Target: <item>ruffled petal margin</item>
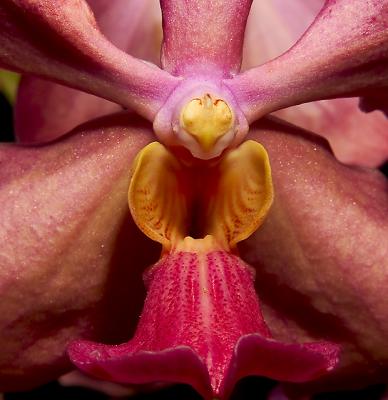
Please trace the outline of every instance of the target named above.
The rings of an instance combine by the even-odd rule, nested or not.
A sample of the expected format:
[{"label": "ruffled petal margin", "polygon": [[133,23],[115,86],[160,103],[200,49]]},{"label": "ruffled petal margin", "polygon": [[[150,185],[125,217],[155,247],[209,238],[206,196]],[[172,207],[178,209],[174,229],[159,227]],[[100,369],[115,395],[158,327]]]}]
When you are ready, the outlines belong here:
[{"label": "ruffled petal margin", "polygon": [[179,252],[166,255],[144,275],[148,293],[143,312],[134,338],[127,343],[113,346],[84,341],[76,341],[70,344],[68,352],[73,363],[84,372],[100,379],[127,384],[140,384],[160,382],[191,384],[206,400],[216,397],[224,400],[229,397],[238,379],[248,375],[256,374],[286,381],[302,382],[314,379],[333,370],[338,361],[339,347],[331,343],[286,344],[273,340],[263,319],[253,284],[254,272],[238,258],[224,251],[211,251],[207,253]]}]

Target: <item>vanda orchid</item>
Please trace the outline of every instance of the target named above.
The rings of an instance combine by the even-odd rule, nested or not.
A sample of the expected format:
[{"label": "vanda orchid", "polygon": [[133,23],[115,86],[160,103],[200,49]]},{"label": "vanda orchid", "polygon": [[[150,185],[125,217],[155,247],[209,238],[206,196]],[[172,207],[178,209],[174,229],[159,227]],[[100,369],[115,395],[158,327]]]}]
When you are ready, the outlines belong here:
[{"label": "vanda orchid", "polygon": [[[0,0],[0,67],[24,73],[15,108],[16,144],[0,145],[1,248],[0,253],[1,330],[0,391],[28,390],[76,368],[94,378],[127,386],[188,383],[205,399],[229,399],[239,378],[255,375],[278,380],[290,398],[303,398],[324,391],[359,388],[388,381],[388,202],[387,179],[375,168],[388,159],[388,13],[388,0],[288,0],[186,0],[160,0],[163,34],[160,58],[157,51],[157,3],[150,0],[40,0]],[[278,118],[265,116],[276,111]]]}]

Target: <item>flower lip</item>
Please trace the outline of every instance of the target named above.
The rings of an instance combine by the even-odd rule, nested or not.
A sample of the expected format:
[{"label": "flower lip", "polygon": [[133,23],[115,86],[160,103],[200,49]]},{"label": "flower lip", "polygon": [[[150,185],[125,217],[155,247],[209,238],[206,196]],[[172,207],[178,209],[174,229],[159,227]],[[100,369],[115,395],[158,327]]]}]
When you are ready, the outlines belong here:
[{"label": "flower lip", "polygon": [[[137,225],[148,237],[164,245],[160,261],[146,270],[144,277],[147,293],[143,311],[134,337],[126,343],[114,346],[78,340],[70,344],[68,353],[73,363],[83,371],[99,378],[126,384],[165,382],[190,384],[206,399],[227,399],[240,377],[258,375],[294,382],[308,381],[331,371],[338,361],[339,348],[336,344],[322,342],[306,343],[283,343],[273,339],[263,317],[253,283],[255,272],[237,256],[236,244],[251,235],[261,224],[271,205],[273,194],[271,176],[267,153],[261,145],[253,141],[248,141],[224,155],[218,162],[203,162],[208,168],[184,164],[158,142],[151,143],[140,152],[135,160],[128,196],[130,211]],[[203,221],[201,237],[195,239],[189,236],[193,219]]]},{"label": "flower lip", "polygon": [[165,251],[175,248],[188,236],[204,238],[208,235],[214,236],[224,249],[233,249],[239,241],[246,239],[260,226],[272,203],[273,192],[269,160],[265,150],[258,142],[247,141],[238,148],[229,152],[217,162],[208,162],[202,161],[202,165],[186,166],[162,145],[156,142],[150,144],[141,151],[135,161],[128,196],[130,210],[137,225],[148,237],[162,244]]}]

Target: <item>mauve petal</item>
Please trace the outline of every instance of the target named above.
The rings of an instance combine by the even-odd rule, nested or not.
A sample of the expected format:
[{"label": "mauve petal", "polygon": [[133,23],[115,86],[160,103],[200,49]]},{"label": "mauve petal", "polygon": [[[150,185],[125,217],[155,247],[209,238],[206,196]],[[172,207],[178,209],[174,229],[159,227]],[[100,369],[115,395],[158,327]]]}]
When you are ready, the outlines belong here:
[{"label": "mauve petal", "polygon": [[[2,349],[0,357],[0,390],[23,390],[55,378],[71,369],[64,350],[69,341],[81,337],[103,340],[123,340],[130,332],[141,307],[143,293],[141,271],[154,260],[153,246],[136,228],[129,214],[127,203],[130,164],[136,153],[152,139],[152,130],[148,123],[129,120],[127,115],[119,114],[82,126],[61,141],[47,146],[32,147],[4,144],[0,146],[0,194],[1,210],[0,291],[1,295],[0,326]],[[127,318],[122,320],[124,312]]]},{"label": "mauve petal", "polygon": [[5,0],[0,3],[0,64],[7,68],[40,76],[105,98],[132,109],[151,120],[179,80],[158,68],[126,54],[113,45],[98,30],[93,15],[86,2],[82,0]]},{"label": "mauve petal", "polygon": [[245,26],[252,0],[195,0],[188,1],[172,0],[160,0],[163,18],[163,29],[162,62],[163,68],[174,75],[183,76],[202,74],[229,77],[240,70]]},{"label": "mauve petal", "polygon": [[153,63],[157,65],[160,63],[160,52],[162,37],[161,14],[160,8],[158,0],[113,0],[109,1],[105,0],[87,0],[90,6],[95,15],[98,26],[102,33],[117,47],[133,56]]},{"label": "mauve petal", "polygon": [[15,130],[16,140],[21,143],[30,144],[47,142],[55,139],[61,136],[78,125],[96,117],[119,111],[122,107],[116,104],[90,94],[73,89],[31,76],[24,76],[21,81],[19,88],[14,111]]},{"label": "mauve petal", "polygon": [[275,194],[274,204],[262,228],[242,245],[242,253],[247,261],[256,267],[258,291],[264,303],[263,313],[274,337],[280,340],[292,337],[300,340],[325,338],[344,345],[343,359],[332,380],[324,384],[353,385],[362,385],[369,381],[385,381],[388,364],[388,349],[386,343],[388,335],[388,300],[386,293],[388,282],[388,181],[379,171],[347,167],[337,162],[323,145],[294,128],[274,122],[263,121],[255,126],[252,136],[266,147],[271,161]]},{"label": "mauve petal", "polygon": [[251,10],[248,18],[244,43],[242,67],[243,70],[257,66],[277,57],[290,48],[304,32],[312,22],[324,4],[324,0],[311,0],[307,1],[301,0],[286,1],[280,0],[253,0]]},{"label": "mauve petal", "polygon": [[388,121],[385,115],[378,111],[366,114],[360,111],[358,105],[360,100],[356,98],[346,99],[324,100],[296,106],[277,111],[275,115],[303,128],[316,133],[328,140],[337,159],[343,163],[369,167],[374,167],[382,164],[387,160],[388,154]]},{"label": "mauve petal", "polygon": [[[358,95],[382,99],[388,87],[388,1],[369,0],[341,1],[328,0],[318,17],[298,43],[280,57],[261,66],[250,70],[233,79],[228,82],[250,121],[254,120],[269,112],[296,104],[335,97],[346,97]],[[367,165],[376,164],[388,156],[388,136],[370,132],[369,143],[375,140],[380,148],[375,161],[368,153],[375,151],[370,148],[366,150]],[[345,154],[342,158],[351,162],[356,160],[364,141],[360,142],[354,154],[345,150],[340,146],[337,152]],[[331,139],[332,143],[337,141]],[[381,120],[377,123],[382,124]]]},{"label": "mauve petal", "polygon": [[[367,166],[375,166],[383,163],[388,153],[388,125],[385,117],[381,112],[376,112],[367,114],[359,110],[358,99],[336,99],[319,101],[288,108],[274,113],[279,117],[310,131],[317,133],[328,140],[337,158],[342,162]],[[283,2],[279,0],[263,1],[253,1],[253,3],[247,26],[244,48],[243,64],[245,68],[253,67],[278,56],[293,45],[312,21],[317,14],[325,0]],[[369,100],[369,109],[376,109],[371,104]],[[267,32],[271,32],[270,36]]]},{"label": "mauve petal", "polygon": [[[91,119],[120,110],[121,107],[116,104],[86,93],[31,76],[24,76],[19,87],[15,111],[15,132],[18,141],[24,143],[40,143],[52,140],[64,134],[78,125]],[[108,2],[104,0],[88,0],[94,13],[101,32],[116,46],[132,55],[157,64],[159,59],[161,35],[160,10],[158,0],[129,0],[115,0]]]}]

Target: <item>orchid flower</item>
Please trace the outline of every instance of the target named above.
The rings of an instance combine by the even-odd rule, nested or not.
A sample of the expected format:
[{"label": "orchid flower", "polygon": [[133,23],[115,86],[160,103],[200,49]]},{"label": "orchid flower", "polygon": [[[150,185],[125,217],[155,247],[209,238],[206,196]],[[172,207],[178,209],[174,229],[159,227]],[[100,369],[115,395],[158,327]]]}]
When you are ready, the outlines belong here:
[{"label": "orchid flower", "polygon": [[[153,51],[141,53],[136,43],[153,30],[144,20],[150,10],[148,2],[90,0],[99,23],[84,0],[1,0],[0,5],[0,66],[29,75],[22,80],[16,106],[16,134],[21,145],[1,145],[1,183],[3,248],[0,253],[2,306],[1,390],[26,389],[55,378],[75,366],[92,377],[124,384],[189,383],[205,398],[229,398],[238,379],[255,373],[288,383],[287,391],[313,393],[326,388],[344,388],[386,380],[388,315],[385,292],[387,280],[387,182],[378,171],[370,169],[388,158],[387,122],[374,112],[367,116],[379,129],[369,130],[367,140],[359,125],[342,132],[336,122],[316,131],[329,140],[340,159],[364,167],[348,167],[335,160],[325,141],[298,128],[264,115],[302,103],[329,100],[346,107],[350,116],[361,118],[354,101],[330,99],[360,96],[362,109],[387,111],[388,63],[388,0],[344,0],[317,2],[321,9],[296,44],[279,56],[241,72],[244,34],[252,1],[248,0],[181,1],[160,0],[164,28],[159,68]],[[75,126],[90,118],[122,109],[128,110]],[[42,78],[66,85],[72,90],[45,82]],[[294,122],[306,111],[298,108]],[[143,271],[147,292],[145,296],[141,278]],[[255,2],[252,10],[260,9],[263,2]],[[157,262],[158,245],[162,245],[162,254]],[[134,329],[145,298],[138,327]]]}]

